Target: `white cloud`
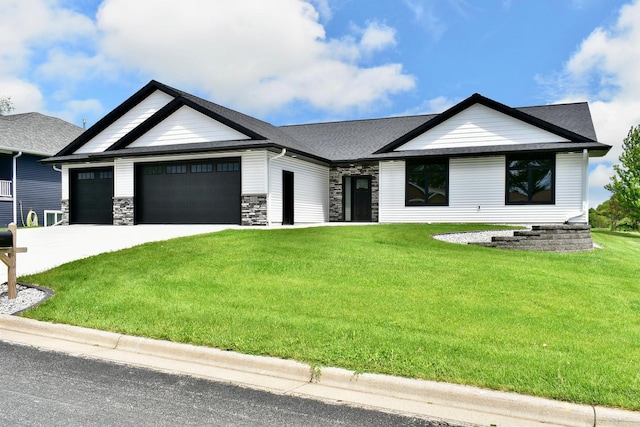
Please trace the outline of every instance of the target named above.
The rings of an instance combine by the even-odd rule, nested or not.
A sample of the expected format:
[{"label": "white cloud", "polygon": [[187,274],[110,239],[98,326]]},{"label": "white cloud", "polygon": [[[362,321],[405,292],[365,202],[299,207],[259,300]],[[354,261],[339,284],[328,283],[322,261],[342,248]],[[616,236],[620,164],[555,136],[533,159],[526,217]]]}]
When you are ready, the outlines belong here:
[{"label": "white cloud", "polygon": [[[387,101],[390,95],[415,88],[415,78],[404,71],[400,63],[376,63],[375,54],[395,45],[395,29],[377,22],[367,23],[364,28],[352,27],[341,38],[327,38],[321,19],[331,18],[330,0],[244,0],[238,3],[219,0],[156,0],[152,8],[144,0],[104,0],[93,18],[64,7],[65,0],[4,0],[0,7],[0,27],[12,37],[0,44],[0,77],[25,87],[37,88],[53,82],[61,95],[52,110],[64,111],[64,103],[72,102],[76,92],[75,86],[108,80],[155,79],[191,91],[196,91],[215,101],[254,114],[277,110],[295,102],[336,113],[349,109],[366,109]],[[23,104],[36,105],[34,93],[30,93],[30,101]]]},{"label": "white cloud", "polygon": [[369,24],[363,33],[360,44],[365,51],[372,52],[385,49],[385,48],[396,45],[396,41],[395,37],[396,33],[394,29],[383,24],[374,22]]},{"label": "white cloud", "polygon": [[49,0],[10,0],[3,2],[0,8],[0,26],[3,40],[0,44],[0,57],[3,68],[0,72],[18,69],[27,65],[30,56],[37,49],[56,43],[70,43],[76,40],[85,40],[94,36],[94,27],[92,21],[87,17],[59,6],[56,1]]},{"label": "white cloud", "polygon": [[0,76],[0,97],[10,97],[14,108],[12,113],[18,113],[40,111],[43,109],[43,96],[38,87],[23,80],[7,76]]},{"label": "white cloud", "polygon": [[424,27],[430,34],[435,41],[439,41],[447,29],[447,25],[442,21],[435,12],[433,4],[430,0],[404,0],[405,5],[410,9],[414,16],[414,19]]},{"label": "white cloud", "polygon": [[395,44],[393,28],[371,23],[363,32],[360,43],[355,42],[354,36],[328,40],[316,10],[310,3],[300,0],[247,0],[240,2],[193,0],[178,4],[172,0],[156,1],[151,9],[145,3],[127,0],[105,0],[98,14],[98,24],[103,34],[102,44],[105,54],[122,65],[183,88],[204,90],[217,102],[229,104],[250,112],[258,112],[276,109],[294,101],[301,101],[323,109],[365,108],[386,99],[388,95],[414,88],[414,78],[404,73],[399,63],[364,67],[356,63],[364,54]]},{"label": "white cloud", "polygon": [[614,175],[614,170],[611,164],[600,163],[600,164],[595,165],[589,176],[589,187],[603,187],[610,183],[610,177]]},{"label": "white cloud", "polygon": [[330,0],[310,0],[317,10],[322,18],[325,20],[329,20],[332,18],[333,14],[330,4]]},{"label": "white cloud", "polygon": [[[77,48],[77,43],[93,43],[96,34],[94,25],[88,17],[64,8],[52,0],[8,0],[0,4],[0,24],[3,40],[0,44],[0,96],[11,96],[15,106],[14,113],[46,110],[45,101],[41,90],[30,74],[30,69],[33,62],[51,46],[57,45]],[[66,67],[67,75],[70,69]]]},{"label": "white cloud", "polygon": [[[87,99],[85,100],[73,100],[65,102],[61,105],[62,109],[51,113],[53,115],[82,127],[82,119],[86,119],[87,115],[91,115],[95,117],[102,117],[106,112],[104,107],[98,99]],[[87,122],[86,125],[87,128],[96,123]]]},{"label": "white cloud", "polygon": [[442,96],[423,101],[421,104],[416,107],[406,111],[401,114],[401,116],[410,115],[437,114],[439,114],[445,111],[455,105],[461,101],[460,99],[453,99]]},{"label": "white cloud", "polygon": [[554,79],[554,84],[560,102],[578,99],[587,99],[590,105],[592,116],[599,141],[614,146],[608,155],[599,161],[609,162],[617,160],[622,151],[622,142],[631,126],[640,124],[640,71],[640,18],[640,1],[637,0],[620,8],[617,22],[610,28],[597,28],[584,40],[579,48],[567,62],[562,73]]}]

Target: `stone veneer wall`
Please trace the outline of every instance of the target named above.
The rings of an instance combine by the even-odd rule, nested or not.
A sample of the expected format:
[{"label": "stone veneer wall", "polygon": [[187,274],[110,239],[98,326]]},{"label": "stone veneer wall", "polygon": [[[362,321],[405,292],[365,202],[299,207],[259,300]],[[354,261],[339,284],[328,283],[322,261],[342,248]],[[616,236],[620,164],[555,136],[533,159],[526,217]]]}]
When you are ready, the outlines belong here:
[{"label": "stone veneer wall", "polygon": [[69,201],[68,199],[65,199],[61,200],[61,210],[62,214],[61,225],[69,225]]},{"label": "stone veneer wall", "polygon": [[363,164],[344,165],[338,166],[332,166],[329,173],[329,219],[331,222],[344,221],[343,204],[343,176],[349,176],[355,177],[360,176],[371,176],[371,198],[372,222],[378,222],[379,202],[379,163],[365,163]]},{"label": "stone veneer wall", "polygon": [[113,225],[134,225],[134,201],[133,197],[123,197],[119,198],[113,198]]},{"label": "stone veneer wall", "polygon": [[255,194],[253,195],[242,195],[241,206],[241,226],[267,225],[267,194]]}]

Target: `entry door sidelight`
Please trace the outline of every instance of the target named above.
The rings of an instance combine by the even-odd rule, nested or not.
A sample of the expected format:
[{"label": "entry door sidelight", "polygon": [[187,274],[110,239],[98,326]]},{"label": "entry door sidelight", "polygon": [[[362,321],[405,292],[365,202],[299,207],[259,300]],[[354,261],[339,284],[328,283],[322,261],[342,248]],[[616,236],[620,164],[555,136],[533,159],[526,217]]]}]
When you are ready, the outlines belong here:
[{"label": "entry door sidelight", "polygon": [[282,178],[282,199],[283,203],[282,208],[282,225],[294,225],[294,173],[290,171],[283,171]]}]

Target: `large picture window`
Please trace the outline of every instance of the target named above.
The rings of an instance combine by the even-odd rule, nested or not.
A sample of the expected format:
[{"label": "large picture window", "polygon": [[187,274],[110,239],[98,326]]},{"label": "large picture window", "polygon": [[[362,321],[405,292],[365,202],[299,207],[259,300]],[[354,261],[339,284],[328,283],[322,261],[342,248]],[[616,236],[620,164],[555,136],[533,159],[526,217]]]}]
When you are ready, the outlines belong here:
[{"label": "large picture window", "polygon": [[405,202],[406,206],[444,206],[448,205],[448,159],[440,159],[436,160],[424,160],[408,162],[406,168],[406,187]]},{"label": "large picture window", "polygon": [[553,204],[555,201],[555,154],[547,154],[546,155],[524,156],[508,156],[506,162],[507,162],[506,185],[506,204]]}]

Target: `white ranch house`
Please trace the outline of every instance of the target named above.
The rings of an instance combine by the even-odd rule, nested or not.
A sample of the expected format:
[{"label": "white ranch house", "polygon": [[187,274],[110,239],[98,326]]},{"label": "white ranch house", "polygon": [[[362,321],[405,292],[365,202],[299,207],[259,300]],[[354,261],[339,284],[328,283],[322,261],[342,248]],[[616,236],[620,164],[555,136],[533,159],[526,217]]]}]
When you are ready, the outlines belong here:
[{"label": "white ranch house", "polygon": [[440,114],[285,126],[275,126],[160,83],[153,80],[46,162],[62,166],[62,221],[67,224],[222,223],[252,225],[318,223],[333,221],[386,222],[587,223],[588,158],[606,154],[610,146],[597,142],[587,103],[579,103],[513,108],[476,94]]}]

